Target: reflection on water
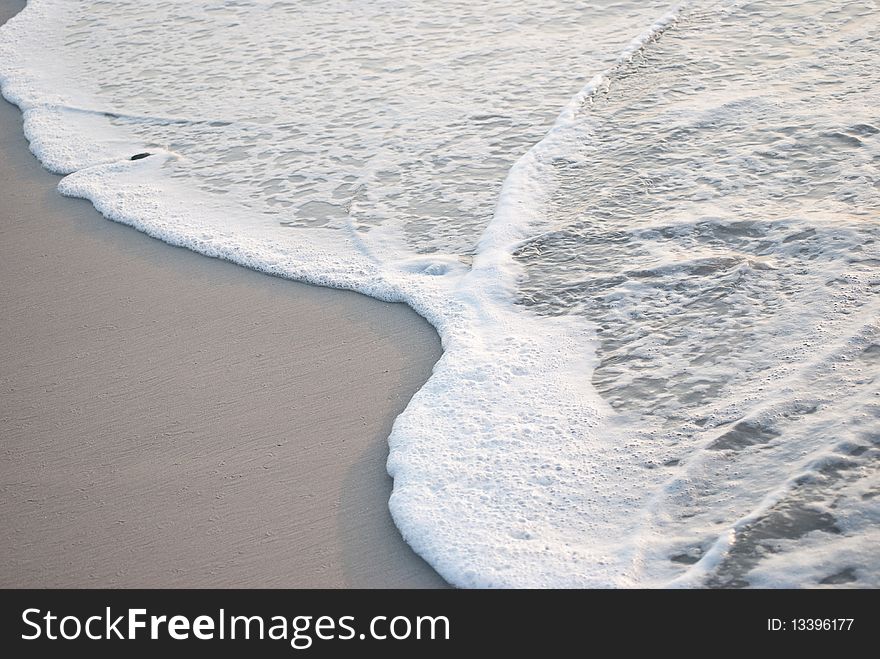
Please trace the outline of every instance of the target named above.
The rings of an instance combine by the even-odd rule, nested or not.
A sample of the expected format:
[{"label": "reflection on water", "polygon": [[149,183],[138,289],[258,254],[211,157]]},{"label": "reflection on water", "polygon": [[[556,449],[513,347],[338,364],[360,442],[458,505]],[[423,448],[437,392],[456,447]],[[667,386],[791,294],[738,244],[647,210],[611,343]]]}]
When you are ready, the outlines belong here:
[{"label": "reflection on water", "polygon": [[869,2],[759,3],[729,13],[694,12],[652,46],[600,95],[577,127],[579,147],[555,160],[550,209],[540,234],[525,243],[515,255],[527,272],[518,303],[542,315],[578,314],[596,324],[601,349],[592,382],[628,425],[677,455],[669,468],[671,483],[687,482],[688,496],[669,495],[658,510],[665,533],[680,535],[670,548],[672,562],[690,566],[707,548],[718,526],[745,515],[791,476],[797,463],[826,452],[847,469],[812,468],[810,477],[744,525],[711,583],[743,586],[763,555],[834,539],[870,532],[880,513],[867,493],[877,485],[877,363],[869,363],[878,339],[880,264],[880,205],[879,22]]}]

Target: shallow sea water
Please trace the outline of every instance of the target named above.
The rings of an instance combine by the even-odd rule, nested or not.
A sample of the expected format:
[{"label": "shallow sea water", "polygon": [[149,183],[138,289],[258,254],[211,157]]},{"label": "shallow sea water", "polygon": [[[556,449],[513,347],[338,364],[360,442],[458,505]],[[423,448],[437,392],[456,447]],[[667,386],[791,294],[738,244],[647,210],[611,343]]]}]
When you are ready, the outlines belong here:
[{"label": "shallow sea water", "polygon": [[464,586],[879,586],[880,450],[880,112],[880,16],[875,2],[569,2],[403,3],[226,1],[69,3],[37,0],[0,31],[0,78],[4,95],[22,107],[32,149],[48,168],[66,174],[61,192],[90,199],[104,214],[167,241],[265,271],[408,303],[437,327],[446,350],[432,377],[397,421],[390,442],[389,470],[396,480],[390,509],[406,540],[453,584]]}]

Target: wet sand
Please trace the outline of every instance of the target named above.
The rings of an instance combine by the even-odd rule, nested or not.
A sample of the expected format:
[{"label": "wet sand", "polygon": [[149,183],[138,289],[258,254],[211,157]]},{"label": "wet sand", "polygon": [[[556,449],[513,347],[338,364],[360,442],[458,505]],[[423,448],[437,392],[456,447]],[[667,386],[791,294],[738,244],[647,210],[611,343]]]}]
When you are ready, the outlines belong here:
[{"label": "wet sand", "polygon": [[[167,245],[101,217],[87,202],[63,198],[55,189],[59,178],[44,171],[26,148],[18,109],[2,100],[0,111],[0,508],[0,587],[433,587],[445,584],[401,539],[386,508],[392,482],[385,472],[386,442],[393,420],[428,376],[441,351],[432,327],[405,306],[382,303],[356,294],[285,281]],[[21,9],[23,2],[0,2],[0,24]]]}]

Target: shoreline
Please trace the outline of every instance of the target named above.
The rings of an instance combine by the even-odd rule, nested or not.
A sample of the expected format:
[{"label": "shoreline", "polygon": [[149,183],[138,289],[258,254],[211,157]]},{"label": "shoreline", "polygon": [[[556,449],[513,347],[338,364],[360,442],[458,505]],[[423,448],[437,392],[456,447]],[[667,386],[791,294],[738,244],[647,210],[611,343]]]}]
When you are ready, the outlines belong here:
[{"label": "shoreline", "polygon": [[[0,587],[442,587],[446,584],[402,539],[387,509],[392,481],[385,471],[387,440],[393,421],[428,377],[442,350],[435,330],[411,309],[352,293],[279,279],[164,243],[102,217],[88,202],[63,197],[54,189],[60,178],[43,169],[26,147],[19,109],[0,101],[0,235],[0,302],[5,310],[0,323],[0,433],[2,501],[0,505]],[[24,6],[24,2],[0,3],[0,25]]]}]

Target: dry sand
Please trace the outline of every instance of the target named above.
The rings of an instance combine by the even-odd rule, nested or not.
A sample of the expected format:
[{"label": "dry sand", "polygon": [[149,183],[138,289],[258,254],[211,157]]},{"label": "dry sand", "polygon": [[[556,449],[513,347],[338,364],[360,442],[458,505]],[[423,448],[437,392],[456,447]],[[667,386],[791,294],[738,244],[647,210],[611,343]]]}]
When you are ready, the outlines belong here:
[{"label": "dry sand", "polygon": [[[434,329],[405,306],[382,303],[359,295],[284,281],[170,246],[102,218],[87,202],[63,198],[54,190],[59,178],[45,172],[27,150],[18,109],[3,101],[0,110],[0,519],[0,586],[9,587],[276,587],[431,587],[445,584],[402,540],[386,510],[392,482],[385,472],[386,442],[393,420],[428,376],[441,351]],[[0,2],[0,24],[20,8],[22,2]]]}]

